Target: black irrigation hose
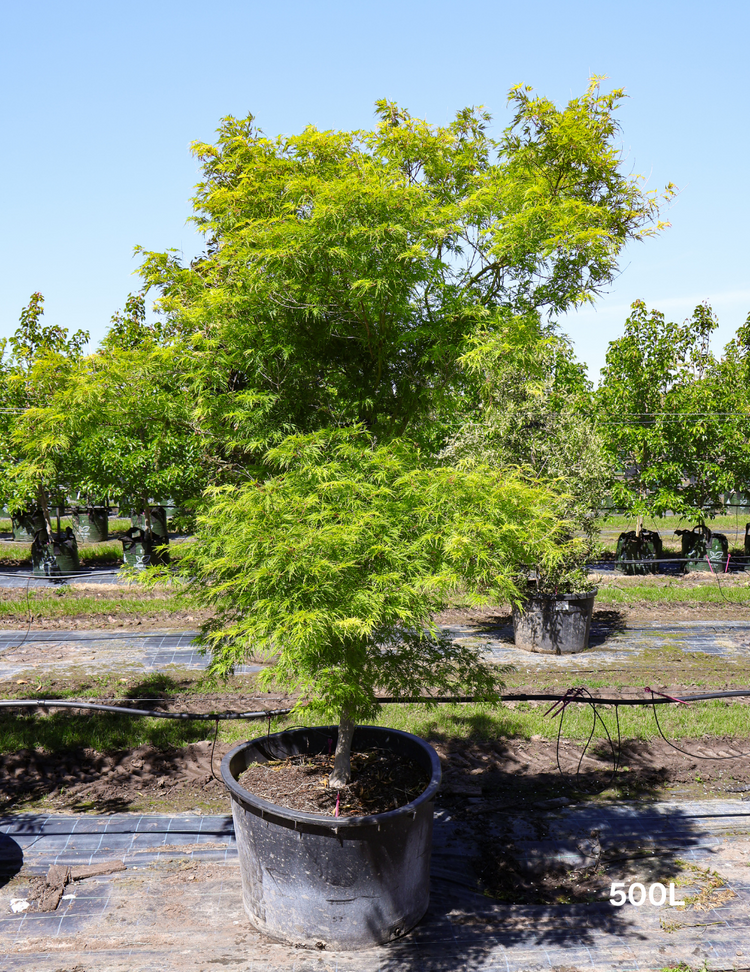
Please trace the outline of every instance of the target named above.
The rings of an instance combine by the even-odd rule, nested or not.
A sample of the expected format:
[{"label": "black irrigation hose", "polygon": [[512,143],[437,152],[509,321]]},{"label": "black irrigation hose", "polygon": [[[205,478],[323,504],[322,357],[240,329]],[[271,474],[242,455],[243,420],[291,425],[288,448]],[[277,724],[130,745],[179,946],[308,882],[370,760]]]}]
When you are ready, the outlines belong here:
[{"label": "black irrigation hose", "polygon": [[[133,708],[129,706],[77,701],[46,699],[2,699],[0,703],[0,708],[59,708],[78,709],[127,714],[132,716],[168,719],[209,721],[269,719],[292,713],[292,707],[240,712],[167,712],[155,710]],[[564,702],[591,705],[613,705],[617,709],[621,705],[647,705],[674,704],[671,698],[632,699],[624,698],[605,698],[593,696],[588,693],[584,696],[566,698],[550,694],[509,694],[498,697],[501,702],[514,701]],[[472,703],[484,701],[473,696],[410,696],[406,697],[378,697],[377,701],[383,704],[409,704],[429,702],[439,704]],[[750,697],[750,689],[745,689],[684,696],[680,701],[685,703],[735,697]],[[618,714],[618,739],[619,735],[619,718]]]},{"label": "black irrigation hose", "polygon": [[[507,694],[499,696],[499,700],[503,702],[509,701],[574,702],[581,704],[600,704],[617,706],[622,705],[651,705],[653,701],[636,698],[610,698],[593,696],[566,698],[557,694],[522,694]],[[419,696],[407,697],[378,697],[377,701],[384,704],[431,702],[438,703],[470,703],[483,701],[473,696],[443,696],[439,697]],[[750,688],[746,689],[698,694],[682,697],[680,701],[687,702],[695,702],[721,698],[738,697],[750,697]],[[672,704],[672,700],[667,697],[653,700],[657,704]]]},{"label": "black irrigation hose", "polygon": [[[591,732],[582,750],[575,773],[576,779],[580,777],[581,766],[593,738],[597,722],[599,721],[607,737],[612,754],[613,768],[607,786],[611,785],[615,778],[619,768],[621,753],[621,743],[618,704],[615,704],[616,719],[618,734],[618,744],[616,749],[609,731],[596,705],[601,700],[594,698],[586,688],[580,688],[566,693],[562,701],[562,706],[559,711],[560,719],[556,741],[556,759],[558,770],[561,776],[566,776],[560,764],[560,742],[562,734],[562,727],[567,704],[574,701],[583,702],[590,705],[593,717]],[[650,704],[644,700],[636,700],[643,704]]]},{"label": "black irrigation hose", "polygon": [[659,722],[658,715],[654,707],[654,717],[659,733],[662,738],[670,747],[683,754],[692,758],[716,761],[722,761],[728,759],[744,758],[750,756],[750,753],[742,753],[725,756],[703,756],[687,752],[668,740],[663,731]]},{"label": "black irrigation hose", "polygon": [[[678,556],[668,558],[642,558],[626,560],[622,559],[615,560],[615,559],[608,560],[602,559],[588,563],[587,566],[591,568],[598,565],[613,565],[618,566],[624,564],[634,564],[647,566],[654,564],[675,564],[691,562],[697,562],[692,559],[687,557]],[[728,573],[731,571],[722,571],[722,573]],[[734,558],[735,563],[739,558]],[[745,560],[745,557],[739,559]],[[697,561],[702,563],[704,561]]]},{"label": "black irrigation hose", "polygon": [[238,719],[251,720],[275,717],[290,714],[292,707],[243,712],[200,713],[190,712],[167,712],[134,708],[128,706],[63,700],[27,700],[0,700],[0,708],[20,707],[27,708],[64,708],[108,712],[133,716],[167,719],[212,721],[233,720]]},{"label": "black irrigation hose", "polygon": [[218,734],[220,720],[217,718],[215,722],[215,729],[211,752],[210,763],[212,776],[217,782],[221,782],[215,773],[214,766],[214,755]]},{"label": "black irrigation hose", "polygon": [[[544,694],[518,694],[501,696],[501,701],[550,701],[554,703],[548,712],[560,705],[559,713],[560,717],[556,741],[556,760],[558,770],[562,776],[567,775],[560,765],[560,745],[566,706],[572,703],[589,705],[593,716],[592,727],[579,759],[575,775],[579,779],[582,764],[594,735],[598,721],[604,730],[611,749],[613,765],[607,786],[611,786],[619,770],[622,753],[622,744],[619,711],[619,705],[652,705],[655,720],[660,736],[671,748],[691,758],[717,761],[749,757],[750,753],[740,753],[727,756],[703,756],[683,750],[666,738],[659,721],[656,708],[657,704],[675,704],[735,697],[750,697],[750,690],[736,690],[695,695],[677,699],[667,697],[644,699],[606,699],[593,696],[585,687],[567,691],[563,696]],[[218,781],[214,768],[214,758],[220,720],[268,720],[268,732],[273,717],[291,714],[292,707],[242,712],[197,713],[193,712],[164,712],[132,708],[128,706],[74,701],[37,699],[33,700],[0,700],[0,708],[57,708],[80,709],[153,718],[210,721],[216,722],[211,752],[211,771],[214,779]],[[617,730],[617,747],[598,709],[599,705],[614,705]],[[470,696],[429,698],[434,703],[470,703],[478,700]],[[381,697],[377,701],[387,704],[429,701],[424,697],[393,698]]]}]

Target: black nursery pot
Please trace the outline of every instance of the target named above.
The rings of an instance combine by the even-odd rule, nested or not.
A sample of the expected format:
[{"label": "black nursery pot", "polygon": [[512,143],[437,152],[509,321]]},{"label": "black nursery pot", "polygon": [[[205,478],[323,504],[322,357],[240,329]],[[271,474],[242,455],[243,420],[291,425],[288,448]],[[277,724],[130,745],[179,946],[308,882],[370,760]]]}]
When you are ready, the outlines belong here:
[{"label": "black nursery pot", "polygon": [[73,530],[77,540],[81,543],[96,543],[106,541],[108,537],[108,510],[104,507],[89,507],[85,509],[73,508],[72,515]]},{"label": "black nursery pot", "polygon": [[341,818],[292,810],[267,802],[241,787],[236,778],[251,764],[298,754],[327,753],[336,747],[337,727],[303,728],[270,735],[238,745],[227,754],[221,765],[222,778],[230,792],[239,855],[244,907],[251,923],[265,934],[290,944],[351,950],[371,947],[404,935],[421,919],[428,907],[434,797],[441,781],[440,761],[433,748],[416,736],[396,730],[362,725],[355,730],[353,749],[359,751],[377,747],[412,759],[426,770],[431,781],[417,799],[399,809],[376,815]]},{"label": "black nursery pot", "polygon": [[525,601],[522,610],[515,606],[512,611],[515,646],[524,650],[541,653],[556,654],[573,654],[587,649],[595,597],[598,590],[593,591],[579,594],[554,595],[534,594]]}]

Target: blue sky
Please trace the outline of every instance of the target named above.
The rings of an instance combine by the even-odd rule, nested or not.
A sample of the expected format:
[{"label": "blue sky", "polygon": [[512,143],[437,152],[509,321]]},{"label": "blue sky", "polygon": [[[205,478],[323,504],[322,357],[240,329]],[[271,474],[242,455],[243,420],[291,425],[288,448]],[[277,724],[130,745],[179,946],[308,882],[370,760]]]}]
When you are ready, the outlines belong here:
[{"label": "blue sky", "polygon": [[606,298],[560,322],[594,375],[599,372],[608,342],[619,335],[630,304],[637,297],[682,321],[699,300],[710,299],[722,322],[716,344],[724,344],[750,311],[748,158],[750,5],[743,2],[633,2],[629,3],[465,0],[461,5],[440,0],[258,3],[253,0],[167,3],[33,2],[4,5],[0,63],[4,151],[0,158],[5,222],[0,263],[0,336],[11,334],[32,291],[45,294],[46,322],[87,329],[100,340],[112,315],[137,286],[135,244],[157,250],[175,246],[190,258],[201,244],[186,220],[199,170],[188,149],[192,140],[211,141],[221,116],[253,113],[266,134],[293,133],[310,122],[320,128],[370,127],[376,98],[387,97],[434,123],[446,122],[464,105],[483,104],[492,112],[498,132],[510,120],[505,97],[510,86],[521,81],[560,103],[582,93],[590,74],[601,74],[630,95],[620,112],[626,169],[646,175],[650,189],[674,182],[682,191],[667,213],[672,225],[659,239],[631,245],[622,257],[622,271]]}]

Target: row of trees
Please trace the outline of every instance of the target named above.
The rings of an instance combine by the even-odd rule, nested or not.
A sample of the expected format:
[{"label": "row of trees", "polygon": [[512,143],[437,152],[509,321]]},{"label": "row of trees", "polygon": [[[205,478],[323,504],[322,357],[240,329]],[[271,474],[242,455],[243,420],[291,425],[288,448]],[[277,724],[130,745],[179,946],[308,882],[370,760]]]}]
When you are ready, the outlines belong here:
[{"label": "row of trees", "polygon": [[124,313],[116,315],[101,347],[93,355],[82,354],[89,335],[79,330],[70,338],[65,330],[43,324],[43,296],[34,293],[14,335],[0,347],[0,500],[12,513],[38,506],[44,513],[51,534],[49,507],[102,502],[104,498],[134,512],[148,511],[151,499],[172,497],[190,509],[208,482],[191,424],[191,406],[173,348],[159,329],[146,324],[144,295],[129,298]]},{"label": "row of trees", "polygon": [[[207,240],[204,254],[186,266],[174,252],[142,254],[143,294],[131,298],[95,355],[82,355],[83,335],[51,337],[40,324],[41,299],[36,295],[3,361],[0,487],[11,506],[70,489],[139,506],[153,496],[193,504],[198,537],[183,565],[198,597],[216,609],[205,631],[218,670],[228,670],[249,650],[266,649],[276,660],[264,675],[283,687],[302,690],[306,703],[341,726],[336,778],[345,779],[352,724],[376,711],[375,686],[409,694],[426,684],[492,695],[498,678],[467,649],[444,645],[430,618],[456,587],[476,598],[520,599],[531,569],[549,590],[583,582],[578,568],[591,548],[593,518],[615,457],[622,467],[628,444],[597,418],[606,394],[593,392],[553,322],[559,314],[595,296],[613,280],[623,246],[660,230],[658,197],[621,169],[615,113],[623,92],[602,93],[595,78],[583,96],[560,108],[520,86],[510,92],[514,118],[499,138],[492,138],[486,112],[466,108],[448,126],[431,126],[387,101],[377,103],[378,123],[372,131],[322,132],[310,126],[299,135],[267,139],[250,117],[223,119],[216,144],[193,146],[204,168],[191,217]],[[156,293],[156,319],[149,321],[144,293]]]},{"label": "row of trees", "polygon": [[[509,318],[507,328],[472,337],[460,361],[464,397],[440,429],[420,427],[442,460],[466,469],[479,465],[522,468],[536,478],[562,484],[571,497],[576,521],[590,525],[606,491],[613,506],[633,516],[661,516],[667,513],[703,520],[721,510],[728,494],[745,491],[750,483],[750,404],[745,393],[750,379],[750,317],[717,357],[708,344],[718,324],[708,304],[699,305],[689,319],[678,325],[638,301],[633,306],[622,336],[610,344],[599,387],[594,391],[567,344],[535,315]],[[73,497],[105,498],[137,512],[147,508],[150,498],[175,498],[186,511],[195,511],[206,486],[255,474],[274,436],[252,443],[241,439],[247,432],[237,418],[247,419],[248,389],[234,388],[219,407],[214,399],[209,420],[197,409],[195,376],[186,366],[185,351],[159,323],[147,325],[144,294],[129,297],[124,313],[117,314],[98,352],[83,356],[88,334],[43,325],[43,296],[34,293],[0,359],[0,502],[12,511],[69,503]],[[209,433],[204,424],[230,428],[230,437]],[[250,454],[256,452],[246,465],[236,462],[238,453]],[[274,430],[278,439],[296,427],[291,425]],[[219,437],[224,455],[214,454]]]},{"label": "row of trees", "polygon": [[623,336],[610,344],[600,386],[591,399],[614,474],[611,492],[614,505],[635,516],[661,516],[670,511],[684,517],[702,520],[722,510],[727,493],[747,492],[750,485],[750,404],[747,393],[750,370],[750,316],[718,357],[711,350],[708,341],[719,324],[707,303],[696,307],[691,317],[681,324],[668,321],[662,313],[636,301],[626,322]]}]

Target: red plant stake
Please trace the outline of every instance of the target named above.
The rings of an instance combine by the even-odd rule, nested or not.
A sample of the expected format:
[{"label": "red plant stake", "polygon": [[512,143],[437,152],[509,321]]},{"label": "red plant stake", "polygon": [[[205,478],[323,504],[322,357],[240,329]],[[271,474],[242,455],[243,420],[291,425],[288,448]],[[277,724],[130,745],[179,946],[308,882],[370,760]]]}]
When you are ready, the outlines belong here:
[{"label": "red plant stake", "polygon": [[644,692],[650,693],[653,695],[657,695],[661,697],[669,700],[673,702],[678,703],[685,705],[689,705],[690,703],[680,699],[663,693],[646,686],[644,688]]},{"label": "red plant stake", "polygon": [[338,791],[337,794],[334,816],[337,817],[339,816],[340,798],[340,791]]}]

